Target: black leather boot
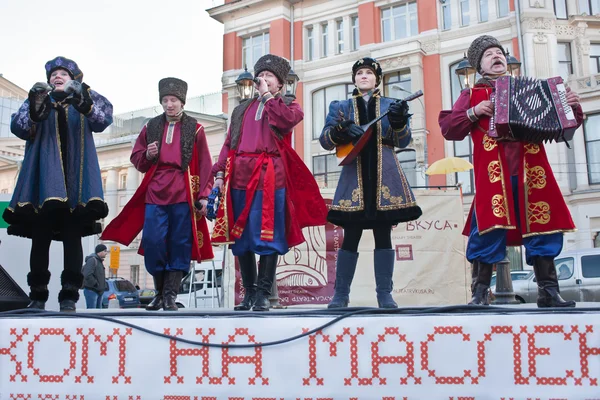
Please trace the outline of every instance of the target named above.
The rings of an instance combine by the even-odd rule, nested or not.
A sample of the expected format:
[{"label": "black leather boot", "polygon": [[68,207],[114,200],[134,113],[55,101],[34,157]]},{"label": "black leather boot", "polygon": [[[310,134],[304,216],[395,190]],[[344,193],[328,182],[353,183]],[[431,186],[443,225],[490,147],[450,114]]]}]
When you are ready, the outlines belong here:
[{"label": "black leather boot", "polygon": [[479,268],[479,262],[475,259],[471,265],[472,274],[471,291],[472,295],[473,295],[475,291],[475,287],[477,280]]},{"label": "black leather boot", "polygon": [[62,288],[58,296],[60,311],[63,312],[76,312],[76,304],[79,299],[79,291],[82,286],[83,280],[83,275],[79,271],[63,270],[61,277]]},{"label": "black leather boot", "polygon": [[374,249],[374,265],[378,308],[398,308],[397,304],[393,299],[391,294],[393,289],[393,276],[395,257],[395,251],[391,249]]},{"label": "black leather boot", "polygon": [[474,265],[476,262],[478,265],[478,271],[477,278],[475,282],[474,288],[471,301],[467,304],[472,305],[489,305],[489,290],[493,268],[493,264],[488,264],[477,261],[474,261]]},{"label": "black leather boot", "polygon": [[177,311],[176,299],[184,272],[180,271],[166,271],[164,274],[163,297],[163,311]]},{"label": "black leather boot", "polygon": [[333,298],[327,307],[330,308],[344,308],[348,307],[351,284],[355,273],[359,253],[340,249],[337,254],[338,256],[336,263],[336,273],[334,290],[335,290]]},{"label": "black leather boot", "polygon": [[275,279],[277,263],[279,255],[277,254],[272,254],[268,255],[264,255],[260,256],[258,275],[257,290],[256,300],[252,309],[254,311],[269,311],[270,305],[269,298],[272,286]]},{"label": "black leather boot", "polygon": [[257,285],[256,281],[257,279],[257,270],[255,253],[249,252],[237,257],[240,266],[240,270],[243,286],[245,290],[244,298],[240,304],[234,307],[234,311],[247,311],[251,309],[256,299]]},{"label": "black leather boot", "polygon": [[152,311],[156,311],[162,309],[163,305],[164,276],[165,271],[161,271],[154,275],[153,278],[156,291],[156,294],[150,303],[146,306],[146,310]]},{"label": "black leather boot", "polygon": [[49,292],[47,286],[49,282],[51,275],[49,271],[44,271],[35,273],[31,272],[27,274],[27,282],[30,287],[29,297],[31,301],[27,307],[27,308],[45,310],[45,304],[49,296]]},{"label": "black leather boot", "polygon": [[558,307],[576,307],[576,301],[566,301],[560,296],[560,292],[556,270],[553,258],[551,257],[537,256],[534,260],[534,265],[533,265],[538,287],[538,293],[537,304],[539,308]]}]

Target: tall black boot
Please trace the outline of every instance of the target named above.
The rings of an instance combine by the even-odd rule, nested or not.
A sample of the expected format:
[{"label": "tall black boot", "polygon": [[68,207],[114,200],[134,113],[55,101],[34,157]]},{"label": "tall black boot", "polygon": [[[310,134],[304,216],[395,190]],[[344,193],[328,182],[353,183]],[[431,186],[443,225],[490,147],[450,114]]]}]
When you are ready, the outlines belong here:
[{"label": "tall black boot", "polygon": [[79,291],[82,286],[83,280],[83,276],[81,272],[69,270],[63,270],[61,277],[61,282],[62,288],[58,296],[60,311],[63,312],[76,312],[76,304],[79,299]]},{"label": "tall black boot", "polygon": [[243,286],[245,290],[244,298],[240,304],[234,307],[234,311],[246,311],[251,310],[256,298],[257,278],[257,271],[255,254],[251,252],[248,252],[237,258],[240,266],[240,270]]},{"label": "tall black boot", "polygon": [[552,257],[537,256],[534,260],[534,271],[538,287],[538,293],[537,304],[539,308],[556,307],[576,307],[576,301],[565,301],[560,295],[558,280],[555,265]]},{"label": "tall black boot", "polygon": [[50,280],[51,275],[49,271],[45,270],[40,272],[29,272],[27,276],[27,282],[30,287],[29,297],[31,301],[27,308],[37,309],[44,310],[46,301],[47,301],[49,296],[49,292],[47,286]]},{"label": "tall black boot", "polygon": [[488,264],[477,261],[475,261],[478,265],[478,273],[477,278],[475,283],[471,301],[467,304],[472,305],[489,305],[489,301],[488,298],[493,268],[493,264]]},{"label": "tall black boot", "polygon": [[269,255],[264,255],[260,256],[258,275],[257,290],[256,300],[253,307],[253,311],[268,311],[270,307],[269,297],[271,293],[272,286],[275,279],[277,263],[279,255],[277,254],[271,254]]},{"label": "tall black boot", "polygon": [[165,271],[160,271],[153,276],[154,283],[156,291],[156,294],[150,303],[146,306],[146,310],[152,311],[156,311],[162,309],[163,305],[163,301],[164,279]]},{"label": "tall black boot", "polygon": [[393,299],[391,294],[393,289],[393,276],[395,257],[395,251],[391,249],[374,249],[374,263],[377,299],[379,308],[398,308],[397,304]]},{"label": "tall black boot", "polygon": [[479,268],[479,262],[475,259],[471,265],[472,274],[471,291],[472,295],[473,295],[475,291],[475,287],[477,280]]},{"label": "tall black boot", "polygon": [[184,272],[182,271],[166,271],[164,275],[163,294],[163,307],[164,311],[177,311],[176,299]]},{"label": "tall black boot", "polygon": [[336,274],[334,290],[335,290],[333,298],[327,307],[330,308],[344,308],[348,307],[351,284],[355,273],[359,253],[340,249],[338,252],[338,257],[336,263]]}]

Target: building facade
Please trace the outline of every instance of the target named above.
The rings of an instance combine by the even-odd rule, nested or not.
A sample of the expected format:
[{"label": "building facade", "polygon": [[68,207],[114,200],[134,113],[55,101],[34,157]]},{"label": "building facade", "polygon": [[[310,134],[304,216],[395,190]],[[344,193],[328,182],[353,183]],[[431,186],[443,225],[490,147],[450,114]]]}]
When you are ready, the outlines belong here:
[{"label": "building facade", "polygon": [[401,98],[421,88],[425,96],[411,104],[413,140],[410,146],[397,154],[413,186],[440,186],[461,184],[465,198],[465,213],[470,206],[474,189],[472,171],[450,175],[427,176],[424,172],[431,163],[444,157],[455,156],[472,160],[470,137],[461,142],[448,142],[443,139],[437,122],[439,111],[450,108],[460,93],[460,84],[454,71],[474,38],[484,33],[497,37],[508,51],[522,61],[521,72],[528,76],[543,78],[561,75],[573,89],[581,94],[586,119],[569,148],[563,144],[547,145],[551,163],[578,227],[578,232],[566,236],[565,248],[586,248],[600,245],[600,126],[600,30],[598,2],[589,0],[353,0],[227,0],[206,11],[224,25],[223,92],[223,112],[228,113],[239,103],[234,81],[247,65],[250,71],[258,57],[270,52],[288,58],[301,80],[297,90],[297,100],[303,107],[305,118],[295,129],[293,145],[315,176],[325,195],[333,194],[340,171],[334,154],[321,149],[318,141],[330,101],[348,98],[352,94],[351,66],[359,57],[370,56],[378,59],[385,73],[381,88],[385,96]]}]

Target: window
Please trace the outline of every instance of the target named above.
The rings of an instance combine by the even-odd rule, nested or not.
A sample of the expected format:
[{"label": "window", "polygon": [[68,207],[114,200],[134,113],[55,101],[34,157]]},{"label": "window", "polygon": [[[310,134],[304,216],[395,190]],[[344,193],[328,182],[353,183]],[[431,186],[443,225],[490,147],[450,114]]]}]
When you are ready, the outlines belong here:
[{"label": "window", "polygon": [[389,97],[401,99],[406,97],[412,93],[411,86],[411,76],[409,71],[401,71],[393,73],[384,75],[384,88],[383,86],[384,95]]},{"label": "window", "polygon": [[336,23],[336,54],[342,54],[344,49],[344,29],[343,20],[337,20]]},{"label": "window", "polygon": [[591,44],[590,47],[590,74],[596,74],[600,73],[600,44]]},{"label": "window", "polygon": [[557,259],[556,258],[555,263],[557,274],[558,280],[565,280],[571,278],[573,274],[574,268],[574,259],[570,257],[569,258]]},{"label": "window", "polygon": [[349,84],[341,84],[321,89],[314,92],[313,91],[312,100],[313,128],[312,139],[318,139],[325,125],[325,121],[329,108],[330,103],[335,100],[344,100],[352,97],[353,85]]},{"label": "window", "polygon": [[270,40],[268,31],[254,36],[243,38],[242,43],[242,65],[247,66],[253,66],[260,57],[269,53],[270,47]]},{"label": "window", "polygon": [[567,7],[566,0],[554,0],[554,8],[555,14],[558,19],[568,19]]},{"label": "window", "polygon": [[489,4],[489,0],[479,0],[479,22],[487,22],[488,20],[488,16],[489,12],[488,8]]},{"label": "window", "polygon": [[332,188],[336,187],[339,179],[342,167],[338,165],[338,161],[335,154],[326,154],[328,155],[314,156],[313,159],[313,174],[317,183],[320,188]]},{"label": "window", "polygon": [[104,193],[106,191],[107,177],[102,177],[102,187]]},{"label": "window", "polygon": [[328,23],[321,24],[321,56],[324,57],[328,56],[328,25]]},{"label": "window", "polygon": [[442,0],[442,28],[443,30],[447,30],[451,29],[452,22],[451,19],[451,7],[450,0]]},{"label": "window", "polygon": [[584,136],[587,160],[588,178],[589,184],[600,184],[600,114],[588,114],[584,124]]},{"label": "window", "polygon": [[600,232],[596,232],[595,235],[593,242],[593,247],[596,248],[600,248]]},{"label": "window", "polygon": [[353,51],[357,50],[360,45],[359,26],[359,21],[358,16],[352,16],[351,18],[352,30],[352,37],[351,50]]},{"label": "window", "polygon": [[600,255],[587,255],[581,257],[582,273],[583,277],[588,278],[600,278]]},{"label": "window", "polygon": [[139,265],[131,265],[130,268],[130,281],[135,285],[139,285]]},{"label": "window", "polygon": [[123,190],[127,188],[127,174],[121,174],[119,177],[119,189]]},{"label": "window", "polygon": [[405,175],[411,187],[416,186],[417,181],[416,158],[416,150],[406,148],[404,149],[397,150],[397,157],[399,161]]},{"label": "window", "polygon": [[408,3],[382,9],[381,14],[382,33],[383,41],[389,41],[396,40],[416,35],[418,34],[417,15],[417,6],[415,1]]},{"label": "window", "polygon": [[569,76],[573,74],[573,69],[571,57],[571,48],[570,43],[561,43],[560,41],[557,45],[558,56],[559,66],[559,74],[564,80],[568,80]]},{"label": "window", "polygon": [[509,5],[508,0],[497,0],[498,12],[498,17],[504,17],[508,15],[509,11]]},{"label": "window", "polygon": [[314,35],[314,31],[312,26],[307,28],[307,60],[310,61],[314,60],[315,56]]},{"label": "window", "polygon": [[579,0],[579,14],[595,15],[599,13],[600,13],[600,0]]},{"label": "window", "polygon": [[9,193],[8,189],[2,189],[0,192],[0,193],[4,194],[8,194]]},{"label": "window", "polygon": [[10,138],[14,138],[14,137],[10,130],[11,118],[12,114],[17,112],[24,101],[21,99],[4,97],[0,97],[0,137]]},{"label": "window", "polygon": [[468,26],[470,22],[469,5],[470,0],[460,0],[460,14],[461,26]]},{"label": "window", "polygon": [[[472,146],[470,136],[467,137],[461,141],[453,141],[454,151],[455,157],[463,158],[473,164],[472,153]],[[455,173],[456,182],[462,182],[462,189],[464,194],[474,194],[474,183],[473,170],[468,171]]]}]

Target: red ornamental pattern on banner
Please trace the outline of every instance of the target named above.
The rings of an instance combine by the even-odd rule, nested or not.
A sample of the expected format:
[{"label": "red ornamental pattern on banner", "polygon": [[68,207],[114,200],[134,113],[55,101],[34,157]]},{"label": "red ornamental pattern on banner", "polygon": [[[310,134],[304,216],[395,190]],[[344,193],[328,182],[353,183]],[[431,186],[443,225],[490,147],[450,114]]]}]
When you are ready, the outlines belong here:
[{"label": "red ornamental pattern on banner", "polygon": [[[306,359],[298,361],[299,369],[308,372],[308,376],[300,377],[302,386],[322,386],[333,382],[326,382],[326,371],[318,366],[326,360],[318,348],[327,347],[329,359],[338,358],[342,343],[350,355],[349,375],[340,382],[345,386],[428,385],[480,385],[483,378],[489,377],[487,369],[490,361],[485,352],[497,338],[506,337],[512,340],[512,379],[514,385],[563,386],[599,386],[598,377],[590,375],[590,358],[600,356],[600,348],[589,346],[589,337],[595,333],[593,325],[556,325],[527,326],[509,325],[491,326],[483,336],[475,338],[462,326],[438,326],[416,338],[403,333],[400,327],[385,327],[378,333],[370,332],[370,337],[364,341],[367,327],[344,327],[341,334],[331,335],[322,331],[309,336]],[[97,377],[89,374],[90,339],[99,344],[100,356],[107,356],[110,348],[114,357],[114,344],[118,344],[118,374],[111,377],[110,383],[114,385],[132,385],[132,376],[126,370],[127,358],[133,356],[127,351],[129,339],[135,339],[131,328],[114,328],[110,335],[98,335],[93,328],[77,328],[73,333],[67,328],[11,328],[9,332],[10,342],[8,346],[0,348],[0,357],[8,357],[13,370],[4,369],[3,373],[8,375],[9,382],[45,384],[60,383],[90,384],[97,383]],[[236,386],[270,386],[270,379],[263,371],[264,356],[262,347],[254,347],[252,355],[232,355],[233,349],[183,348],[174,340],[168,340],[170,373],[162,378],[165,385],[176,385],[190,383],[177,369],[182,357],[201,358],[202,374],[193,378],[194,384]],[[449,339],[472,343],[476,346],[477,369],[463,369],[459,366],[454,375],[441,375],[432,364],[431,356],[440,357],[430,346],[441,341],[453,344]],[[549,335],[561,342],[578,342],[579,369],[565,369],[563,376],[544,376],[538,373],[538,363],[544,363],[544,356],[551,356],[551,349],[537,344]],[[55,366],[55,373],[42,373],[37,364],[36,351],[48,337],[58,337],[64,344],[62,350],[69,353],[67,366]],[[201,342],[211,342],[211,338],[226,338],[218,344],[261,343],[251,328],[235,328],[233,333],[218,332],[216,328],[195,328],[195,335]],[[359,374],[359,349],[364,346],[370,347],[370,360],[362,358],[361,363],[370,362],[369,375]],[[386,355],[381,353],[380,346],[389,342],[401,344],[404,355]],[[399,376],[382,375],[381,367],[387,365],[406,366],[406,373]],[[235,376],[234,365],[253,365],[253,375]],[[220,374],[210,373],[210,353],[221,359]],[[184,336],[184,328],[164,328],[164,334]],[[26,361],[18,356],[18,349],[27,348]],[[523,363],[524,355],[528,361]],[[559,351],[557,346],[552,351]]]}]

